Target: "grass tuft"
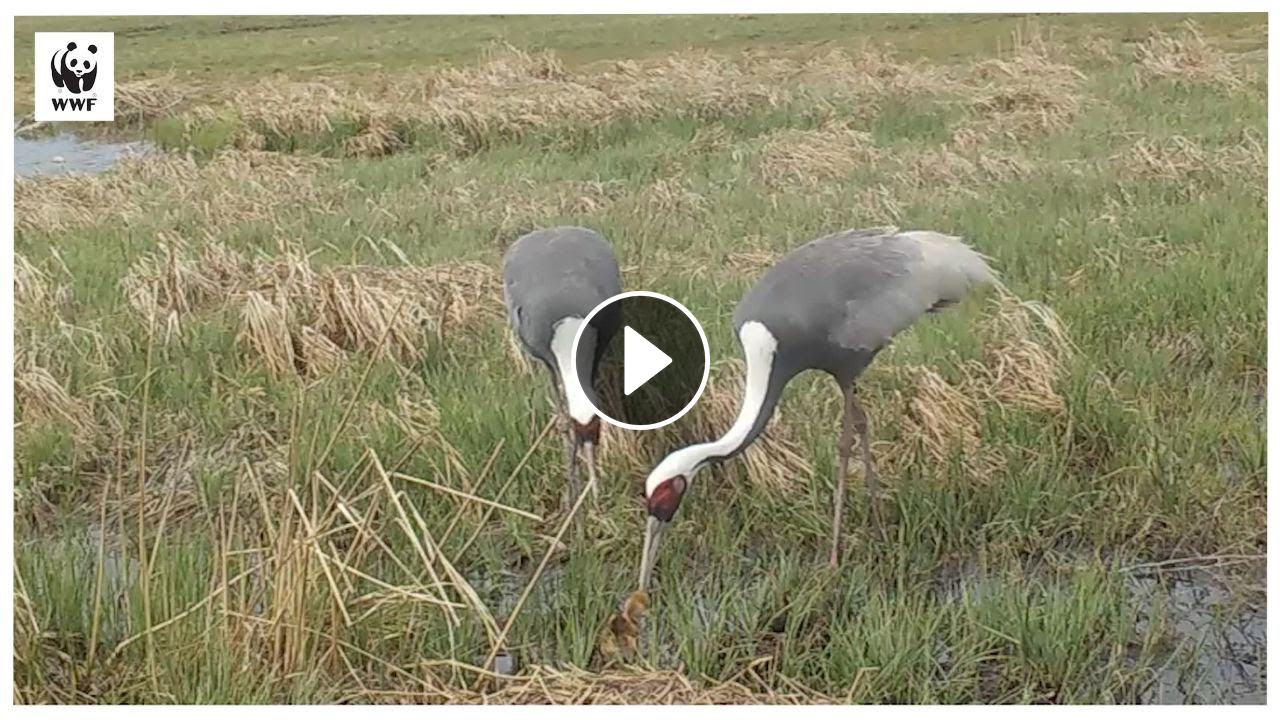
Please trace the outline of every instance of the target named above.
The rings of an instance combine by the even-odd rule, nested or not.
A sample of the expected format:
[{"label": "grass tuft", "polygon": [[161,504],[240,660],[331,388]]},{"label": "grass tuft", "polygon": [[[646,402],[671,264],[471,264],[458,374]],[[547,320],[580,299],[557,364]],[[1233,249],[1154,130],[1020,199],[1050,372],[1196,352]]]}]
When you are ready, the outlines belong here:
[{"label": "grass tuft", "polygon": [[1195,20],[1186,20],[1176,33],[1168,33],[1153,29],[1146,39],[1137,44],[1134,50],[1136,78],[1141,85],[1159,81],[1171,81],[1175,83],[1215,85],[1232,92],[1238,91],[1254,80],[1235,58],[1207,40]]}]

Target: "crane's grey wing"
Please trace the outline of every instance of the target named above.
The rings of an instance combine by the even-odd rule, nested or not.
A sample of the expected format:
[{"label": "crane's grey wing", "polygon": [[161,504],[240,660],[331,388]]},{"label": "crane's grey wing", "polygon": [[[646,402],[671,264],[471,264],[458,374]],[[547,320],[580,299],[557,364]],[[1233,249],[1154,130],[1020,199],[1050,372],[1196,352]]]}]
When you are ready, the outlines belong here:
[{"label": "crane's grey wing", "polygon": [[959,301],[973,287],[994,282],[994,275],[982,257],[959,238],[928,231],[910,231],[833,246],[839,258],[832,258],[833,265],[848,268],[842,321],[831,326],[830,339],[841,346],[854,350],[874,350],[882,347],[926,312]]},{"label": "crane's grey wing", "polygon": [[553,329],[556,323],[567,317],[584,317],[601,301],[621,291],[619,267],[613,251],[601,235],[589,229],[574,227],[556,227],[531,232],[517,239],[507,251],[503,264],[503,289],[510,322],[517,335],[534,354],[548,358]]},{"label": "crane's grey wing", "polygon": [[518,334],[520,326],[520,315],[521,307],[518,300],[513,294],[513,284],[508,278],[504,278],[503,289],[504,303],[508,313],[508,317],[512,330]]}]

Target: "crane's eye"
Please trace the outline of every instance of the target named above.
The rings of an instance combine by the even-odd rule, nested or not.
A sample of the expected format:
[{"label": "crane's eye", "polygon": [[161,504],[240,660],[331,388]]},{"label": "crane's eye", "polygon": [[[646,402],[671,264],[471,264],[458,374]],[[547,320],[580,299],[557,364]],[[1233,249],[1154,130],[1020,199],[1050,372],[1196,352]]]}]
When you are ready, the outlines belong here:
[{"label": "crane's eye", "polygon": [[648,497],[648,510],[649,514],[664,522],[669,522],[679,506],[687,485],[687,481],[684,475],[678,475],[665,481],[656,487]]}]

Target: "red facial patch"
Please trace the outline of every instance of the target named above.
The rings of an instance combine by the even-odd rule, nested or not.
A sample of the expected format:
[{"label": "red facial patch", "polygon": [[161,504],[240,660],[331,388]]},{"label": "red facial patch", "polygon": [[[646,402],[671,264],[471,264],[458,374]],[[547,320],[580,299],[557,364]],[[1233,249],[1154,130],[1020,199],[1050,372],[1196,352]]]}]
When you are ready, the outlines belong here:
[{"label": "red facial patch", "polygon": [[583,424],[573,421],[573,427],[576,434],[580,441],[589,442],[595,445],[599,445],[600,429],[600,418],[594,415],[588,423]]},{"label": "red facial patch", "polygon": [[658,485],[648,497],[648,513],[664,522],[669,522],[678,508],[683,496],[687,483],[686,478],[681,474]]}]

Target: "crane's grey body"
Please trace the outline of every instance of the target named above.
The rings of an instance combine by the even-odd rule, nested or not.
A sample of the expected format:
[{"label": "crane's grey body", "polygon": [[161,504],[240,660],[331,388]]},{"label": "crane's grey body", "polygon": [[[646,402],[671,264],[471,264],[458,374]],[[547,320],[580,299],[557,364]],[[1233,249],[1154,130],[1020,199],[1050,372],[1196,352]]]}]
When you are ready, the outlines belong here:
[{"label": "crane's grey body", "polygon": [[784,256],[745,294],[734,310],[733,322],[746,362],[746,379],[741,407],[733,425],[717,440],[681,448],[668,455],[651,472],[645,483],[649,515],[640,570],[640,587],[645,590],[663,526],[671,520],[692,477],[703,467],[737,455],[752,443],[765,428],[787,383],[800,372],[816,368],[833,376],[842,391],[844,414],[838,449],[830,564],[838,565],[845,489],[853,440],[858,439],[874,518],[878,486],[871,458],[866,415],[855,398],[854,383],[882,349],[923,314],[958,301],[974,286],[996,282],[984,259],[956,237],[928,231],[899,232],[895,227],[843,231],[814,240]]},{"label": "crane's grey body", "polygon": [[[976,253],[969,251],[957,238],[926,231],[900,232],[891,226],[840,232],[811,241],[782,257],[740,300],[732,316],[736,332],[748,321],[760,322],[778,339],[764,409],[742,446],[748,445],[762,431],[786,383],[798,373],[814,368],[831,374],[842,388],[849,387],[893,337],[925,313],[958,301],[971,286],[992,280],[990,270]],[[943,253],[941,258],[926,257],[930,251]],[[929,260],[945,264],[931,268]]]},{"label": "crane's grey body", "polygon": [[[568,485],[567,506],[578,495],[577,452],[580,446],[586,451],[591,490],[595,490],[594,449],[599,440],[600,422],[594,410],[596,369],[608,342],[617,331],[620,320],[615,309],[605,310],[596,326],[582,326],[582,321],[602,302],[621,292],[619,265],[613,250],[599,233],[581,227],[557,227],[531,232],[517,239],[504,256],[503,278],[504,296],[512,328],[524,350],[545,363],[556,389],[565,420]],[[573,337],[580,326],[582,348],[592,347],[594,352],[571,357]],[[575,383],[564,374],[576,374],[579,382]]]},{"label": "crane's grey body", "polygon": [[[565,318],[584,318],[601,302],[621,292],[619,265],[613,250],[599,233],[580,227],[556,227],[528,233],[515,241],[504,257],[504,296],[513,330],[523,346],[530,354],[544,362],[559,381],[551,345],[555,325]],[[597,353],[602,352],[608,338],[598,338]]]}]

